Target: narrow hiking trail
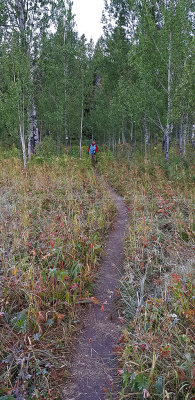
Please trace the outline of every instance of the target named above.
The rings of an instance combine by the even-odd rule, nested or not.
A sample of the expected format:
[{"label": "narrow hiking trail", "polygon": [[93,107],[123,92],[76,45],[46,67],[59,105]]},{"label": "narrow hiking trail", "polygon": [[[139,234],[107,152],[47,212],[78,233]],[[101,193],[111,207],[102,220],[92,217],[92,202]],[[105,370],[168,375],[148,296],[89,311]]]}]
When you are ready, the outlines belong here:
[{"label": "narrow hiking trail", "polygon": [[108,391],[111,399],[119,399],[118,391],[119,392],[117,372],[118,366],[117,360],[114,351],[115,347],[118,343],[121,331],[121,324],[115,307],[116,291],[119,288],[122,269],[124,238],[128,220],[128,212],[123,198],[110,188],[108,189],[117,209],[118,213],[115,219],[114,225],[104,245],[103,254],[99,275],[94,290],[94,297],[99,300],[98,304],[90,304],[83,318],[83,328],[78,337],[71,368],[71,374],[63,390],[63,400],[101,400],[106,399],[106,391]]}]

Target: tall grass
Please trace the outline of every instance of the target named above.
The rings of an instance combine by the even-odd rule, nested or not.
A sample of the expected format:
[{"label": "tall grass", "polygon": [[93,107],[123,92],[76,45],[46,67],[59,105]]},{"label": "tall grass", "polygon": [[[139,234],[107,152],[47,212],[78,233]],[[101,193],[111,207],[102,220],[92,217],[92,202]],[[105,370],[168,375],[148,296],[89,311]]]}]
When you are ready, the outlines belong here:
[{"label": "tall grass", "polygon": [[1,385],[0,394],[2,398],[49,399],[61,398],[56,388],[66,378],[68,361],[67,355],[71,342],[73,333],[78,329],[80,304],[91,297],[93,282],[95,278],[103,240],[112,222],[115,210],[103,181],[97,179],[88,161],[81,162],[66,155],[59,158],[53,158],[46,162],[39,155],[30,163],[27,170],[23,170],[20,160],[13,157],[0,159],[1,179],[0,210],[1,251],[0,256],[1,265],[0,288],[0,329],[1,333],[0,352],[1,361],[0,368],[0,377]]},{"label": "tall grass", "polygon": [[121,301],[126,327],[120,341],[120,358],[121,368],[119,372],[123,380],[123,388],[121,394],[121,399],[141,399],[150,398],[154,400],[159,399],[193,399],[194,387],[194,372],[193,364],[194,338],[193,334],[194,312],[194,253],[193,194],[193,167],[171,159],[169,165],[165,165],[157,152],[150,161],[145,162],[138,157],[132,162],[120,158],[116,160],[112,155],[103,154],[100,165],[101,172],[106,178],[124,197],[128,205],[130,213],[130,222],[126,234],[124,276],[122,280]]}]

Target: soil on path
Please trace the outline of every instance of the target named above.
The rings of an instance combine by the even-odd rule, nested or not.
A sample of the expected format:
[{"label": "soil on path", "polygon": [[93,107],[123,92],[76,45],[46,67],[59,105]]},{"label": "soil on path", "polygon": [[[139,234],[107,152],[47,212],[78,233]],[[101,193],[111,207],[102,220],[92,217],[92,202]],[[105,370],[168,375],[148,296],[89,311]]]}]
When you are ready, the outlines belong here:
[{"label": "soil on path", "polygon": [[118,364],[114,350],[118,343],[121,332],[121,327],[118,314],[115,306],[116,290],[119,286],[122,270],[124,237],[128,219],[128,212],[122,197],[117,194],[111,189],[108,189],[117,208],[118,212],[113,228],[106,241],[104,248],[104,255],[101,265],[101,270],[97,279],[94,291],[94,297],[99,300],[99,304],[90,304],[88,309],[83,318],[83,328],[78,338],[73,361],[71,368],[71,375],[67,382],[66,386],[63,390],[63,400],[102,400],[108,398],[115,399],[119,399],[119,379],[117,375]]}]

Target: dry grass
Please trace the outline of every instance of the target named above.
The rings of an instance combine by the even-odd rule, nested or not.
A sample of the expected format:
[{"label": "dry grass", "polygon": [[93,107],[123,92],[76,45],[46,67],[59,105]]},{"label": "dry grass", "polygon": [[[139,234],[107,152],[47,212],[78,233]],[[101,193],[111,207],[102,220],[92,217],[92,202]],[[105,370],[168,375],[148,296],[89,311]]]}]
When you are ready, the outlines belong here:
[{"label": "dry grass", "polygon": [[126,250],[125,275],[122,281],[121,295],[124,317],[128,325],[121,338],[120,345],[121,350],[120,357],[121,368],[119,372],[123,378],[123,389],[121,393],[121,399],[131,398],[174,399],[193,399],[194,385],[194,371],[193,367],[194,345],[194,264],[193,187],[192,180],[193,168],[189,167],[186,172],[185,166],[180,166],[174,177],[170,177],[157,161],[144,164],[139,161],[132,165],[125,161],[116,162],[114,159],[102,156],[101,171],[112,184],[124,197],[129,207],[131,217],[129,226],[126,236]]},{"label": "dry grass", "polygon": [[25,172],[19,160],[15,158],[0,161],[1,176],[0,217],[1,244],[0,251],[1,272],[0,281],[0,319],[1,341],[0,346],[1,362],[0,367],[1,395],[9,395],[17,398],[58,399],[60,395],[55,388],[66,376],[67,354],[71,345],[71,338],[79,323],[79,315],[80,301],[90,298],[104,236],[111,224],[115,210],[103,182],[99,182],[89,164],[80,162],[75,159],[65,156],[52,162],[41,165],[31,164]]}]

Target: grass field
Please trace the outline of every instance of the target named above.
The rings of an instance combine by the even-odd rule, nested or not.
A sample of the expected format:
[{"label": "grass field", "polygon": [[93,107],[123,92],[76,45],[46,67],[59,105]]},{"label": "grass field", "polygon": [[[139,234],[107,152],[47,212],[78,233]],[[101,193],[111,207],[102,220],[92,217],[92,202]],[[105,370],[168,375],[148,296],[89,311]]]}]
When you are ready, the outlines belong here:
[{"label": "grass field", "polygon": [[99,175],[95,173],[87,159],[80,161],[74,156],[63,155],[59,158],[52,157],[46,162],[43,157],[35,157],[25,171],[18,157],[0,158],[1,179],[0,194],[1,270],[0,281],[0,358],[0,399],[14,399],[20,396],[25,399],[62,399],[58,389],[68,376],[69,356],[72,350],[73,339],[80,326],[79,316],[82,304],[93,301],[93,283],[98,270],[103,244],[116,212],[107,190],[106,181],[124,197],[129,210],[130,220],[125,239],[125,253],[124,276],[121,282],[120,297],[120,312],[126,325],[117,348],[120,366],[118,372],[122,380],[121,399],[135,399],[192,400],[195,385],[193,364],[194,346],[194,265],[193,178],[194,168],[173,158],[166,167],[156,150],[151,161],[145,162],[138,154],[132,162],[120,156],[116,158],[109,152],[99,154],[97,167]]}]

